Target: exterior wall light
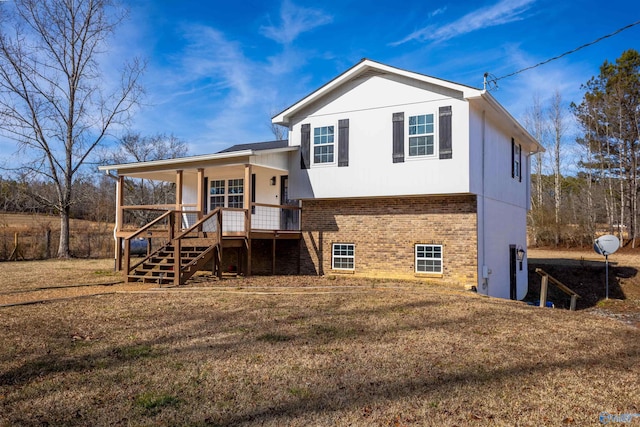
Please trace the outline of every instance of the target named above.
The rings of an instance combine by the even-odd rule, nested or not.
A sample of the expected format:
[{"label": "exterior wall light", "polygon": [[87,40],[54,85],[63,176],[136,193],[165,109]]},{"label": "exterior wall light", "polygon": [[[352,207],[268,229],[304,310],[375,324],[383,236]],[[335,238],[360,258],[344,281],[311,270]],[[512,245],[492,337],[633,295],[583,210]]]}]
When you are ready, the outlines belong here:
[{"label": "exterior wall light", "polygon": [[517,259],[519,262],[519,269],[522,270],[523,270],[523,262],[525,255],[525,250],[520,246],[519,246],[516,253]]},{"label": "exterior wall light", "polygon": [[272,178],[271,176],[270,182],[271,186],[275,186],[276,184],[276,178],[274,175]]}]

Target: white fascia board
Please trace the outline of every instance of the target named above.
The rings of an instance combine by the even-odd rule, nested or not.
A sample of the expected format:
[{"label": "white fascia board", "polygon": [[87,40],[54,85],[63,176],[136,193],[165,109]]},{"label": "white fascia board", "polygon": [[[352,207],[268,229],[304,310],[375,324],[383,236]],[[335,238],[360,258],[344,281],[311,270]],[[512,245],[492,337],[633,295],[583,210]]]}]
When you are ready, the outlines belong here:
[{"label": "white fascia board", "polygon": [[485,103],[491,108],[502,121],[506,120],[512,123],[514,127],[519,134],[518,136],[522,138],[525,145],[530,153],[544,152],[545,150],[543,146],[515,119],[487,90],[479,91],[479,96],[472,96],[467,98],[470,102],[479,101]]},{"label": "white fascia board", "polygon": [[439,86],[462,92],[464,98],[479,96],[483,92],[478,89],[425,75],[397,68],[367,59],[365,59],[360,62],[340,75],[280,113],[272,118],[272,123],[285,126],[289,125],[290,119],[299,110],[321,98],[343,84],[349,81],[353,78],[368,71],[373,70],[386,74],[393,74]]},{"label": "white fascia board", "polygon": [[128,171],[138,171],[142,169],[146,171],[157,170],[155,171],[168,170],[175,170],[186,165],[201,164],[205,167],[207,162],[213,161],[230,160],[232,164],[236,164],[239,158],[245,158],[249,159],[250,157],[283,152],[295,151],[299,148],[291,146],[266,150],[245,150],[226,153],[221,153],[192,156],[180,158],[151,161],[111,165],[99,166],[98,169],[107,173],[111,171],[127,172]]}]

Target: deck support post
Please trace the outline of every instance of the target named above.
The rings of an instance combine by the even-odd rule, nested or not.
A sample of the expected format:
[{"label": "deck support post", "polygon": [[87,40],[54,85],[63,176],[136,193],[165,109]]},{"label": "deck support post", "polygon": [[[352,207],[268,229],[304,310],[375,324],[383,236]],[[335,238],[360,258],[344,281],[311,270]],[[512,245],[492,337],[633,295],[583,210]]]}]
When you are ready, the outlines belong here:
[{"label": "deck support post", "polygon": [[276,273],[276,241],[275,234],[272,241],[272,275],[275,275]]},{"label": "deck support post", "polygon": [[245,164],[244,185],[243,207],[245,211],[245,230],[247,246],[246,275],[247,276],[252,276],[252,253],[251,230],[251,197],[252,191],[251,184],[252,168],[251,164]]},{"label": "deck support post", "polygon": [[[119,176],[116,185],[116,220],[115,231],[116,233],[122,230],[123,224],[124,208],[123,210],[124,200],[124,176]],[[115,237],[115,267],[116,271],[122,271],[123,268],[122,263],[122,251],[123,239],[119,237]]]},{"label": "deck support post", "polygon": [[197,219],[199,220],[203,218],[203,213],[204,211],[203,207],[205,206],[206,200],[204,200],[204,168],[197,168],[197,202],[196,206],[197,214]]}]

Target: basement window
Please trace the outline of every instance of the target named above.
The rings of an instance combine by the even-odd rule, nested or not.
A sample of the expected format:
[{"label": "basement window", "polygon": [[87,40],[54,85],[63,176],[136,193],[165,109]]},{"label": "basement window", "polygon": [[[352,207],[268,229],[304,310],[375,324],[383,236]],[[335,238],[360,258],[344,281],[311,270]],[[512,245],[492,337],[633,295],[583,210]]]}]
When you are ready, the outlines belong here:
[{"label": "basement window", "polygon": [[433,273],[442,274],[442,245],[429,245],[419,244],[415,246],[415,269],[416,273]]},{"label": "basement window", "polygon": [[355,266],[355,244],[332,244],[332,269],[347,270],[354,270]]}]

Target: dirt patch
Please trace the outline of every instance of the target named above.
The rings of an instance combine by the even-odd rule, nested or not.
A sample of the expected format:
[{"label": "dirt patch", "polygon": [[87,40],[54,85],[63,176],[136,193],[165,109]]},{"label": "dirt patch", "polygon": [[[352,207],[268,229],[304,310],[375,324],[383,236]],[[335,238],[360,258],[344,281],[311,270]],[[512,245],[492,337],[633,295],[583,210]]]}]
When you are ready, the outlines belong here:
[{"label": "dirt patch", "polygon": [[[578,309],[591,311],[596,314],[613,318],[640,327],[640,255],[632,252],[612,254],[609,258],[609,300],[606,299],[606,273],[605,258],[591,251],[579,250],[543,250],[529,249],[528,257],[529,269],[529,292],[525,300],[530,301],[539,301],[541,278],[535,271],[536,267],[542,269],[580,295],[576,305]],[[558,308],[569,308],[570,297],[553,286],[550,285],[548,299]]]}]

